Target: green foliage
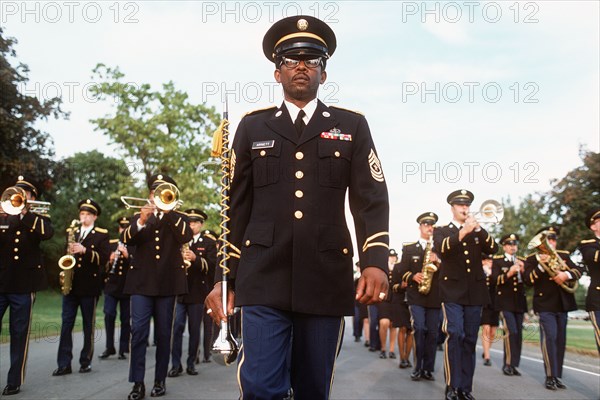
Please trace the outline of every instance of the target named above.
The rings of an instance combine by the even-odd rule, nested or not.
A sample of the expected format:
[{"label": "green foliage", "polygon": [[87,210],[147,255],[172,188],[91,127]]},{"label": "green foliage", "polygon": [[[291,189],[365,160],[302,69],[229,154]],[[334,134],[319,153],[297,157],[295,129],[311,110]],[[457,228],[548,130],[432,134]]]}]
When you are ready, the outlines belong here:
[{"label": "green foliage", "polygon": [[[181,191],[181,198],[184,202],[183,209],[194,207],[206,209],[211,217],[208,224],[215,226],[218,219],[218,175],[215,168],[199,168],[200,164],[209,160],[212,135],[220,119],[214,108],[203,104],[197,105],[190,102],[187,94],[176,89],[172,81],[162,85],[161,91],[153,91],[148,83],[137,85],[125,81],[125,76],[118,68],[111,68],[99,63],[92,71],[99,84],[91,89],[100,100],[112,99],[115,113],[90,121],[96,125],[96,130],[103,132],[133,163],[129,165],[133,173],[141,173],[144,184],[151,175],[160,172],[168,174],[176,180]],[[143,184],[138,186],[145,197],[147,192]],[[129,189],[128,195],[133,191]]]},{"label": "green foliage", "polygon": [[20,63],[15,67],[11,66],[10,59],[16,57],[16,53],[13,47],[17,42],[14,38],[5,38],[0,27],[0,144],[0,188],[5,188],[14,184],[19,174],[26,174],[32,176],[44,186],[50,185],[49,171],[52,169],[54,152],[49,134],[33,127],[37,121],[52,116],[56,118],[67,118],[68,114],[60,110],[61,98],[53,98],[43,102],[32,96],[25,95],[18,89],[29,81],[27,75],[29,71],[27,65]]},{"label": "green foliage", "polygon": [[58,259],[65,254],[66,236],[65,230],[73,219],[78,219],[78,202],[87,198],[93,198],[101,207],[101,214],[96,221],[95,225],[109,230],[109,234],[113,237],[117,236],[116,220],[127,212],[122,205],[119,194],[131,185],[131,179],[126,164],[121,160],[107,156],[95,150],[85,153],[79,153],[58,162],[54,174],[58,184],[47,194],[52,203],[51,210],[52,221],[55,232],[54,237],[50,240],[42,243],[46,256],[46,267],[48,271],[50,286],[56,286],[58,282],[58,276],[59,270],[57,264]]}]

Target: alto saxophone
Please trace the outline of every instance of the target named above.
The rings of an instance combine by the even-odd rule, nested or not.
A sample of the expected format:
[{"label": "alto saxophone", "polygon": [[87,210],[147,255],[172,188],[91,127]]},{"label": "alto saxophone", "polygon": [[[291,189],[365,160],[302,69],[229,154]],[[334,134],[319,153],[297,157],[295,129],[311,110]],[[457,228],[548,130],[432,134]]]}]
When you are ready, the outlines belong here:
[{"label": "alto saxophone", "polygon": [[75,243],[75,232],[76,226],[80,224],[79,220],[73,219],[67,231],[67,254],[61,257],[57,263],[62,270],[59,275],[59,281],[61,288],[62,295],[68,295],[72,289],[72,286],[74,271],[73,269],[76,263],[75,257],[71,254],[70,250],[71,244]]},{"label": "alto saxophone", "polygon": [[184,264],[185,264],[185,269],[187,270],[191,265],[191,261],[190,261],[185,258],[186,252],[190,249],[189,242],[188,244],[187,242],[183,244],[181,248],[181,252]]},{"label": "alto saxophone", "polygon": [[418,290],[420,294],[426,295],[430,292],[434,273],[438,270],[438,266],[430,260],[433,244],[433,236],[431,236],[426,246],[423,258],[423,264],[421,272],[422,274],[422,279],[418,286]]}]

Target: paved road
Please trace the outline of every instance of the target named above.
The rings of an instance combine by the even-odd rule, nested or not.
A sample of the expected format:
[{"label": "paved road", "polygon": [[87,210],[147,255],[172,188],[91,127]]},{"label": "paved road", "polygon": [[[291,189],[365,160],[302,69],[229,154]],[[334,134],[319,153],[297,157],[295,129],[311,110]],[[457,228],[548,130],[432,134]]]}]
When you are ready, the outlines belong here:
[{"label": "paved road", "polygon": [[[492,350],[492,367],[483,367],[478,348],[478,363],[475,376],[475,395],[479,399],[600,399],[600,362],[598,357],[588,357],[568,354],[563,380],[570,388],[554,392],[546,390],[543,386],[544,376],[539,351],[536,347],[527,347],[521,365],[522,377],[508,377],[503,375],[500,369],[502,360],[501,343],[495,343]],[[376,353],[368,352],[362,343],[355,343],[348,328],[342,350],[336,366],[335,384],[332,398],[337,400],[414,399],[439,399],[443,397],[444,386],[441,352],[437,352],[435,382],[411,382],[409,369],[398,369],[397,360],[381,360]],[[78,364],[74,362],[75,373],[62,377],[52,377],[51,372],[56,368],[57,336],[41,339],[31,338],[26,382],[20,394],[10,397],[15,399],[125,399],[132,385],[127,381],[129,362],[113,358],[102,360],[96,359],[91,374],[77,374]],[[209,364],[199,364],[199,376],[183,375],[177,378],[167,378],[167,394],[163,399],[237,399],[236,367],[222,367],[213,362]],[[8,368],[9,346],[5,344],[0,346],[0,385],[4,386]],[[152,387],[155,348],[151,346],[148,350],[146,385]],[[104,349],[103,331],[97,331],[96,355]],[[76,359],[81,348],[82,335],[78,332],[74,335]]]}]

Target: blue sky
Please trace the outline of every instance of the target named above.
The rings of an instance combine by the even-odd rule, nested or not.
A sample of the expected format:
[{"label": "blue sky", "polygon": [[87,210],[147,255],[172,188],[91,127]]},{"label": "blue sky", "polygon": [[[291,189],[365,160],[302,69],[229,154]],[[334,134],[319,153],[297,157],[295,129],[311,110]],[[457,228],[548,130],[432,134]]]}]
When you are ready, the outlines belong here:
[{"label": "blue sky", "polygon": [[550,179],[560,178],[579,164],[578,145],[599,152],[599,3],[595,1],[401,2],[388,1],[334,2],[161,2],[157,1],[107,2],[1,2],[0,21],[6,35],[18,38],[18,60],[30,65],[30,82],[21,90],[43,98],[62,94],[65,109],[72,113],[69,121],[50,121],[42,126],[52,135],[58,157],[97,148],[111,154],[107,138],[94,131],[88,120],[110,112],[110,105],[91,99],[85,88],[93,84],[90,71],[99,62],[120,67],[132,83],[150,83],[155,87],[171,79],[194,100],[221,108],[222,94],[229,90],[230,114],[233,127],[246,111],[281,102],[281,89],[274,84],[273,67],[262,54],[262,37],[273,21],[300,11],[326,20],[336,32],[339,47],[328,64],[328,80],[319,93],[324,102],[364,112],[369,122],[389,185],[391,209],[390,233],[393,247],[417,237],[416,216],[425,211],[435,211],[446,224],[451,216],[445,198],[450,191],[465,187],[476,193],[475,208],[485,199],[510,197],[514,200],[527,194],[550,189]]}]

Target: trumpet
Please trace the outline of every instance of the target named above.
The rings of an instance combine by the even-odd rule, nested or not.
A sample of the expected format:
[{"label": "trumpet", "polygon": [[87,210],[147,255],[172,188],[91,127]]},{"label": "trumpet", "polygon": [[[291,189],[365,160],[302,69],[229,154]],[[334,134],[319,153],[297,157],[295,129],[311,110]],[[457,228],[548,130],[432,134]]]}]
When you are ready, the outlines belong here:
[{"label": "trumpet", "polygon": [[478,211],[474,213],[470,213],[469,215],[473,216],[479,224],[491,224],[489,225],[498,224],[503,219],[504,215],[504,210],[502,204],[496,200],[488,199],[482,203]]},{"label": "trumpet", "polygon": [[27,207],[29,211],[45,216],[48,216],[51,203],[47,202],[28,200],[25,190],[15,185],[4,190],[0,199],[1,208],[6,214],[13,215],[17,215],[21,213],[23,209]]},{"label": "trumpet", "polygon": [[[154,204],[148,198],[142,198],[126,196],[121,196],[120,199],[125,205],[127,209],[138,208],[142,208],[147,205],[154,205],[158,210],[165,211],[174,210],[182,205],[183,201],[179,199],[180,194],[179,189],[174,185],[166,182],[157,186],[154,192]],[[136,205],[135,202],[144,203]]]}]

